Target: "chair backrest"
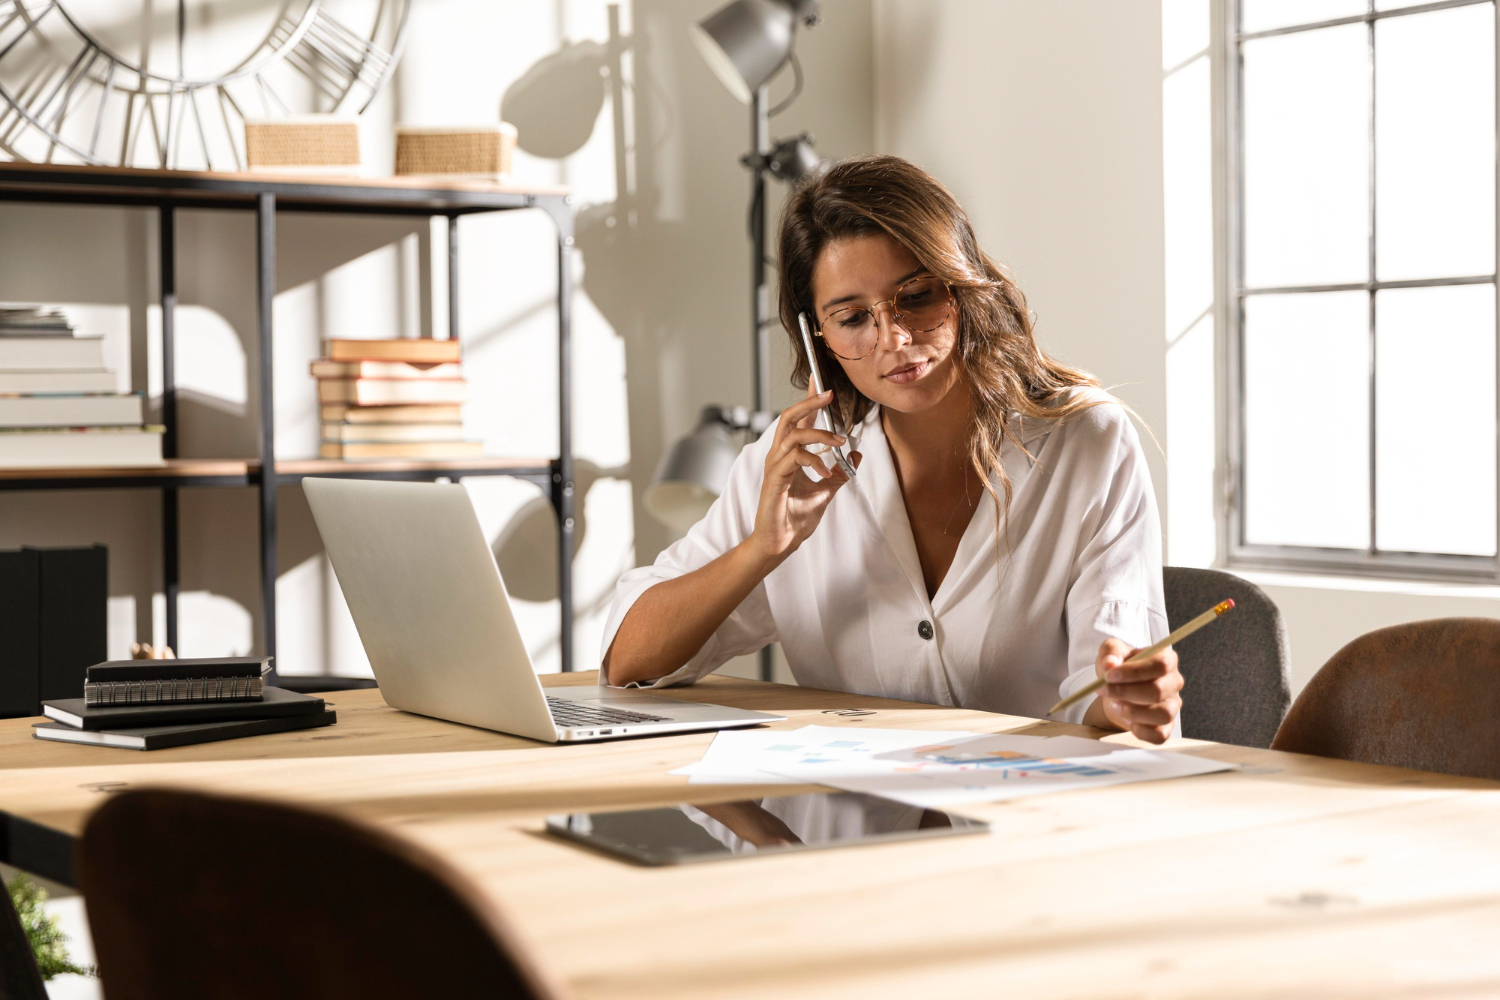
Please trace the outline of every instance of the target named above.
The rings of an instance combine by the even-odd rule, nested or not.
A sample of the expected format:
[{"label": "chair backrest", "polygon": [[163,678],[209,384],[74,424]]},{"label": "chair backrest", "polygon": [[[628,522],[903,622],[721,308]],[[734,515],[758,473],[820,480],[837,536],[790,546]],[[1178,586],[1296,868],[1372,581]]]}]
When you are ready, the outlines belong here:
[{"label": "chair backrest", "polygon": [[1373,631],[1353,640],[1332,656],[1301,692],[1271,745],[1275,749],[1473,777],[1500,779],[1500,634],[1500,621],[1484,618],[1446,618],[1407,623]]},{"label": "chair backrest", "polygon": [[0,997],[4,1000],[47,1000],[47,993],[33,952],[16,909],[7,892],[5,900],[0,903]]},{"label": "chair backrest", "polygon": [[377,1000],[431,996],[550,1000],[558,996],[524,954],[508,925],[448,865],[411,843],[337,817],[283,804],[182,791],[148,790],[120,792],[93,814],[77,848],[76,873],[87,904],[101,979],[108,1000]]},{"label": "chair backrest", "polygon": [[1289,663],[1284,623],[1275,604],[1258,586],[1231,574],[1209,569],[1166,567],[1163,576],[1169,627],[1175,629],[1225,599],[1234,599],[1235,610],[1176,646],[1184,682],[1182,724],[1183,736],[1247,746],[1268,747],[1290,704]]}]

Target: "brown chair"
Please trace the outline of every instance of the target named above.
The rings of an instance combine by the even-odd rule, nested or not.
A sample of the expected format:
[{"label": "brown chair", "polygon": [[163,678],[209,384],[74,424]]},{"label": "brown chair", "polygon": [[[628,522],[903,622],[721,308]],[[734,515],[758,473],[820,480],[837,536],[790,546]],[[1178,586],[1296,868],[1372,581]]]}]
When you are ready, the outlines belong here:
[{"label": "brown chair", "polygon": [[1407,623],[1370,632],[1348,643],[1321,668],[1296,700],[1271,744],[1274,749],[1472,777],[1500,779],[1500,658],[1500,620],[1481,618],[1449,618]]},{"label": "brown chair", "polygon": [[87,904],[101,979],[107,1000],[410,1000],[414,998],[482,997],[497,1000],[554,1000],[560,995],[530,962],[507,923],[448,865],[411,843],[330,815],[282,804],[183,791],[145,790],[119,793],[94,813],[77,847],[76,874]]}]

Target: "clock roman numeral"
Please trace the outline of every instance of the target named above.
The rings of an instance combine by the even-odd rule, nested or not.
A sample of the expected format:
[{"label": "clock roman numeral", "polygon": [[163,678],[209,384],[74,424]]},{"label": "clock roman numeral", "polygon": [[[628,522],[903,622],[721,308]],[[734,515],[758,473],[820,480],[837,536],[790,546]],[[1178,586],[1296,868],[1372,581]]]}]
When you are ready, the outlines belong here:
[{"label": "clock roman numeral", "polygon": [[103,53],[98,47],[88,44],[83,47],[66,67],[59,72],[55,66],[48,66],[40,73],[29,78],[18,93],[4,94],[9,104],[0,115],[0,126],[5,144],[10,144],[28,125],[45,136],[49,145],[48,160],[60,140],[60,131],[74,104],[79,85],[86,80]]},{"label": "clock roman numeral", "polygon": [[[359,35],[320,7],[300,40],[287,54],[287,63],[311,81],[318,90],[333,103],[335,109],[358,87],[368,92],[367,103],[394,61],[394,54]],[[292,26],[284,21],[277,29],[283,31],[282,39],[290,39]]]},{"label": "clock roman numeral", "polygon": [[[0,17],[5,18],[0,26],[0,60],[4,59],[15,47],[22,40],[38,27],[42,20],[57,6],[51,2],[34,11],[28,10],[22,0],[0,0]],[[17,20],[23,20],[25,24],[8,40],[4,40],[4,32],[9,30]]]}]

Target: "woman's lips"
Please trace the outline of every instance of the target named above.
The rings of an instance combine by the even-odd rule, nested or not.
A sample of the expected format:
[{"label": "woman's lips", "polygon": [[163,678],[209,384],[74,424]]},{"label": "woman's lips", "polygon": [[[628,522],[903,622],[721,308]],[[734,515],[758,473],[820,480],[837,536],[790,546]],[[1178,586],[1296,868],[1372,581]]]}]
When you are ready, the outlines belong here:
[{"label": "woman's lips", "polygon": [[909,383],[918,379],[930,368],[930,361],[923,360],[890,372],[883,376],[887,380],[897,383]]}]

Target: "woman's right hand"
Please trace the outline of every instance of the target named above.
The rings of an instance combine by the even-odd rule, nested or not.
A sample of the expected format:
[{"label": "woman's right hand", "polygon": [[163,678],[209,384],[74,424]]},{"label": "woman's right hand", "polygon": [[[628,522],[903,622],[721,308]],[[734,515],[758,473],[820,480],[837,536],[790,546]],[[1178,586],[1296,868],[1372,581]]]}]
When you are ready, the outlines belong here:
[{"label": "woman's right hand", "polygon": [[[814,395],[810,391],[807,397],[783,411],[765,461],[764,477],[753,531],[748,541],[773,568],[793,552],[812,534],[836,492],[849,481],[849,477],[837,464],[830,470],[825,466],[823,457],[808,450],[810,445],[841,446],[846,443],[845,437],[814,427],[818,412],[832,402],[832,392]],[[861,455],[855,451],[848,457],[857,469]],[[802,471],[807,467],[820,478],[815,481]]]}]

